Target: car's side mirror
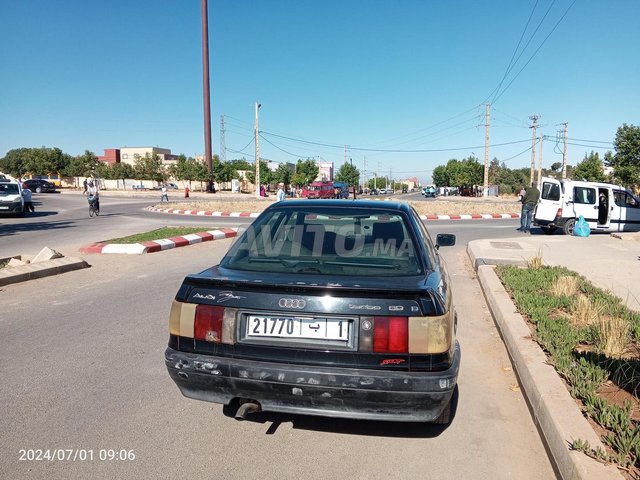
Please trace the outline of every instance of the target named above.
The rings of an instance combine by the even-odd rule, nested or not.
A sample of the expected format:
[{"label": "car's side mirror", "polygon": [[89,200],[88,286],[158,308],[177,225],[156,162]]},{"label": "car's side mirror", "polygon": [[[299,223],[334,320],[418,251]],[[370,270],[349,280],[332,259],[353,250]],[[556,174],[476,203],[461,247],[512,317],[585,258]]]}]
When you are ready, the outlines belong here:
[{"label": "car's side mirror", "polygon": [[436,237],[436,248],[450,246],[454,246],[456,242],[456,236],[453,234],[438,234]]}]

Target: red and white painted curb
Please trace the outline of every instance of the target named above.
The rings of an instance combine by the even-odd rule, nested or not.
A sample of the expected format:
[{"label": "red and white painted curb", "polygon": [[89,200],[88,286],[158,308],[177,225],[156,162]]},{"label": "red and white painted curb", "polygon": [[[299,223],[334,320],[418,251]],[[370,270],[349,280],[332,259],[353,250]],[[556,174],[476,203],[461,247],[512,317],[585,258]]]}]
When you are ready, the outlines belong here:
[{"label": "red and white painted curb", "polygon": [[520,218],[520,214],[516,213],[509,213],[505,214],[473,214],[451,215],[420,215],[421,220],[466,220],[489,219],[507,219]]},{"label": "red and white painted curb", "polygon": [[[218,217],[231,217],[254,218],[260,215],[260,213],[240,212],[230,212],[210,211],[190,210],[168,209],[161,209],[150,206],[147,210],[162,213]],[[450,215],[420,215],[421,220],[465,220],[488,219],[507,219],[520,218],[520,214],[516,213],[508,213],[506,214],[472,214]]]},{"label": "red and white painted curb", "polygon": [[238,228],[224,228],[214,230],[163,239],[130,244],[115,244],[97,243],[81,248],[80,251],[84,253],[121,254],[139,254],[152,253],[179,247],[187,246],[207,241],[217,240],[234,237],[237,235]]},{"label": "red and white painted curb", "polygon": [[148,207],[148,210],[161,213],[175,214],[186,215],[205,216],[216,217],[246,217],[253,218],[258,217],[261,213],[239,212],[231,212],[213,211],[191,210],[169,209],[162,209],[154,207]]}]

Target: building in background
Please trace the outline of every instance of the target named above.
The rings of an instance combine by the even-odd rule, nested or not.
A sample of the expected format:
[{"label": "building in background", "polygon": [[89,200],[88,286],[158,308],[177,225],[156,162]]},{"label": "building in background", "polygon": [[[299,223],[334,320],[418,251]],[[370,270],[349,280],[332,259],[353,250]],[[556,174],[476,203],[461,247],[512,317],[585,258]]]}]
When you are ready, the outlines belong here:
[{"label": "building in background", "polygon": [[120,162],[127,163],[133,165],[138,158],[144,158],[148,153],[150,156],[157,155],[160,160],[162,165],[169,165],[177,163],[178,156],[172,154],[170,149],[155,147],[120,147]]},{"label": "building in background", "polygon": [[106,163],[110,166],[121,161],[120,156],[120,149],[104,149],[104,156],[97,156],[98,160]]},{"label": "building in background", "polygon": [[407,185],[409,191],[420,187],[420,183],[417,178],[418,177],[412,177],[405,179],[401,180],[401,184]]},{"label": "building in background", "polygon": [[315,180],[318,181],[333,181],[334,177],[334,166],[333,162],[323,162],[319,161],[317,164],[319,168],[319,173]]}]

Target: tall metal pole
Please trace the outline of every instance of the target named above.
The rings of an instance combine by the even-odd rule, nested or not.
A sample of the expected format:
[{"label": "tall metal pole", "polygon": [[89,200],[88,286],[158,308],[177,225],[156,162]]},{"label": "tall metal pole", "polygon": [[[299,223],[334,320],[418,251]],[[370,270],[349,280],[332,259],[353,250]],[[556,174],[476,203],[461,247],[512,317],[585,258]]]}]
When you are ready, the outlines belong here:
[{"label": "tall metal pole", "polygon": [[[208,33],[208,4],[207,0],[201,0],[202,32],[202,47],[203,79],[204,120],[205,160],[211,180],[213,173],[212,157],[211,136],[211,123],[210,92],[209,62]],[[211,183],[209,183],[209,190],[211,187]]]},{"label": "tall metal pole", "polygon": [[260,178],[260,162],[259,139],[259,120],[258,113],[260,106],[262,105],[256,102],[255,105],[255,170],[256,196],[260,197],[260,187],[261,183]]},{"label": "tall metal pole", "polygon": [[535,180],[535,150],[536,136],[537,120],[539,119],[539,115],[533,115],[529,117],[532,121],[532,126],[529,128],[532,128],[532,147],[531,149],[532,153],[531,157],[530,176],[530,184]]},{"label": "tall metal pole", "polygon": [[562,179],[565,179],[567,174],[567,153],[568,131],[568,122],[566,122],[562,125],[564,125],[564,139],[563,160],[562,175]]},{"label": "tall metal pole", "polygon": [[486,121],[485,126],[485,151],[484,170],[484,174],[483,195],[488,197],[488,183],[489,161],[489,136],[490,114],[490,104],[486,104],[486,112],[485,117]]},{"label": "tall metal pole", "polygon": [[224,115],[221,115],[220,118],[221,127],[220,134],[220,161],[225,163],[226,159],[226,149],[225,132]]},{"label": "tall metal pole", "polygon": [[542,187],[541,186],[542,167],[543,155],[543,144],[545,136],[541,135],[540,143],[539,148],[538,171],[537,176],[538,188]]}]

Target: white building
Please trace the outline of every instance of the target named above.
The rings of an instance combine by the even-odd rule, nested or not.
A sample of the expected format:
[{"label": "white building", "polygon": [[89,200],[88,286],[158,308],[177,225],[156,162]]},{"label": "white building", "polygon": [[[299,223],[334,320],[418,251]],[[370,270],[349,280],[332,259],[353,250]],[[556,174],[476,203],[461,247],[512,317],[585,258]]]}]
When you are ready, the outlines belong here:
[{"label": "white building", "polygon": [[120,147],[120,161],[123,163],[127,163],[133,165],[138,158],[144,158],[148,153],[150,156],[157,155],[159,158],[162,165],[170,165],[177,162],[177,155],[172,155],[170,149],[155,147]]}]

